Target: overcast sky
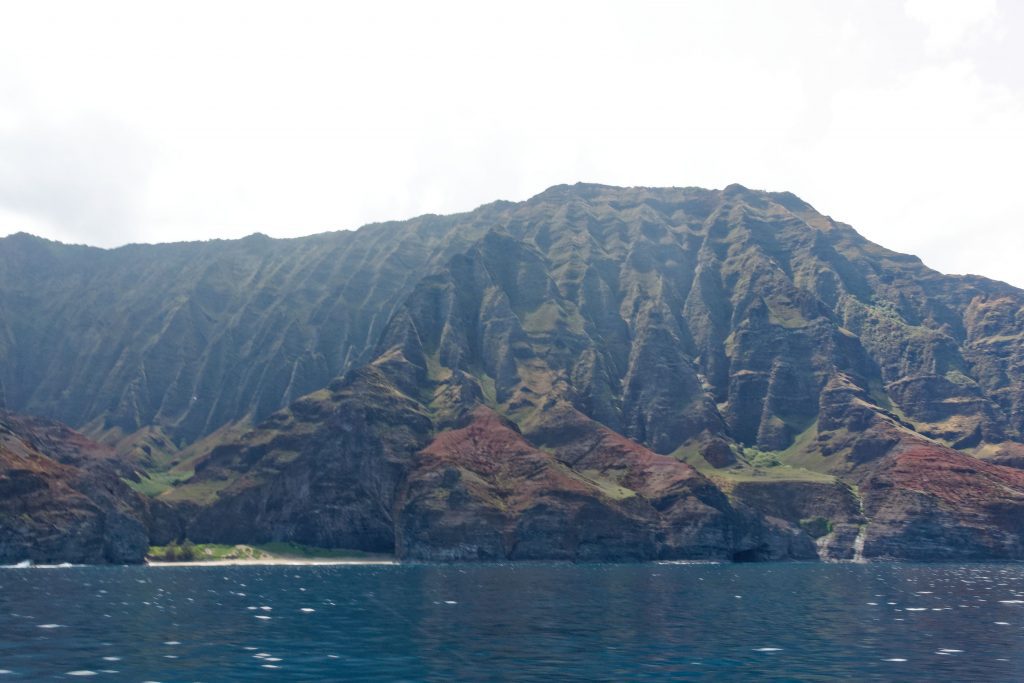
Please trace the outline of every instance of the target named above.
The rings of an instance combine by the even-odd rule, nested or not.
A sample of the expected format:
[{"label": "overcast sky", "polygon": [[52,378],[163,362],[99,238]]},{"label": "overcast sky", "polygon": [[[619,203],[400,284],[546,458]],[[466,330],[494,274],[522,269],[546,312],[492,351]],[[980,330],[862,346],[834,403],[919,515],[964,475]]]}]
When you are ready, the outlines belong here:
[{"label": "overcast sky", "polygon": [[554,184],[582,181],[629,185],[722,187],[735,181],[754,188],[791,191],[885,246],[919,255],[939,271],[983,273],[1024,287],[1024,2],[988,0],[700,2],[277,2],[0,2],[0,235],[18,231],[98,246],[243,236],[253,232],[295,236],[423,214],[463,211],[496,199],[522,200]]}]

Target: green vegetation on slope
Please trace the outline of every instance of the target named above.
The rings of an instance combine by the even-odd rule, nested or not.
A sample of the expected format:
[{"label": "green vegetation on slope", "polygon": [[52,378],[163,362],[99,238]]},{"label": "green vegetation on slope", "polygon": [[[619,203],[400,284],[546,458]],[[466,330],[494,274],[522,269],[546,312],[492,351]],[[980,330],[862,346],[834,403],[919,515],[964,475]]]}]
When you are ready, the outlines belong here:
[{"label": "green vegetation on slope", "polygon": [[150,546],[147,556],[151,561],[181,562],[196,561],[265,560],[386,560],[391,556],[357,550],[320,548],[293,543],[277,542],[255,545],[247,545],[243,544],[231,545],[207,543],[193,544],[187,540],[180,544],[174,543],[163,546]]}]

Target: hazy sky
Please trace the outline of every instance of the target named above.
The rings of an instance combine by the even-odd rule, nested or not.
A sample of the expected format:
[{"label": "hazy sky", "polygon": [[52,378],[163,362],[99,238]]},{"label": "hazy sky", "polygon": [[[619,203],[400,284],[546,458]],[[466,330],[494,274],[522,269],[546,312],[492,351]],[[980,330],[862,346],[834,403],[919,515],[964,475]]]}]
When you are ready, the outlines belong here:
[{"label": "hazy sky", "polygon": [[980,273],[1024,286],[1024,2],[986,0],[699,2],[277,2],[0,2],[0,235],[22,230],[64,241],[100,245],[241,236],[254,232],[293,236],[422,214],[467,210],[496,198],[522,200],[554,184],[584,181],[623,185],[722,187],[734,181],[755,188],[791,191],[885,246],[917,254],[940,271]]}]

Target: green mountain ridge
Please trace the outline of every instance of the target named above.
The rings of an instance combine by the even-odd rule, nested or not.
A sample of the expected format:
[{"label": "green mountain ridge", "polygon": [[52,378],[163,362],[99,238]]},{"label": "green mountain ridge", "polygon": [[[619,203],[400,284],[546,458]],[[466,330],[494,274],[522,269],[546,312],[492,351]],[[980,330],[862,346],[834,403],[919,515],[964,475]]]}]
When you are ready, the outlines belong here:
[{"label": "green mountain ridge", "polygon": [[[723,190],[624,188],[580,184],[554,187],[523,203],[498,202],[470,212],[282,241],[256,236],[241,241],[96,250],[18,236],[0,240],[0,376],[7,409],[59,418],[114,446],[148,491],[178,509],[185,532],[196,541],[227,543],[294,542],[428,559],[851,558],[856,555],[918,559],[1020,557],[1024,473],[1003,465],[1024,464],[1024,291],[981,277],[939,275],[914,258],[874,245],[791,194],[754,191],[735,185]],[[979,532],[951,541],[949,525]],[[959,501],[959,490],[975,490],[977,500]]]}]

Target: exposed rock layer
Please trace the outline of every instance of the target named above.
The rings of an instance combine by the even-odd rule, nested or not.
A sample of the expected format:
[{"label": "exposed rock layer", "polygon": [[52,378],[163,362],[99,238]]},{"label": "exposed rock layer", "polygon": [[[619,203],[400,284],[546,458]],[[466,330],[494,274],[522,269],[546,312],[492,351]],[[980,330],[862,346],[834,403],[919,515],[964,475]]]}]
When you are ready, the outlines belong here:
[{"label": "exposed rock layer", "polygon": [[[746,190],[650,189],[557,186],[524,203],[499,202],[471,212],[285,241],[254,237],[241,241],[100,250],[60,245],[18,234],[0,243],[0,396],[11,407],[60,417],[117,445],[136,471],[154,467],[197,438],[207,437],[190,480],[162,495],[189,519],[187,533],[197,540],[250,541],[285,540],[435,559],[576,559],[854,557],[955,558],[1018,558],[1023,528],[1018,471],[1001,466],[1024,463],[1024,292],[983,278],[940,275],[913,258],[874,245],[790,194]],[[259,425],[248,431],[229,425],[245,418]]]},{"label": "exposed rock layer", "polygon": [[0,413],[0,565],[28,560],[38,563],[137,563],[143,561],[152,535],[157,542],[164,542],[180,533],[174,514],[161,502],[148,500],[130,489],[118,476],[126,470],[116,460],[113,452],[58,424],[43,420]]},{"label": "exposed rock layer", "polygon": [[782,449],[819,416],[823,393],[840,372],[880,407],[895,405],[922,433],[962,448],[1020,439],[1024,416],[1024,295],[1013,287],[981,278],[940,275],[916,259],[880,248],[788,193],[755,192],[735,185],[724,190],[619,188],[579,185],[555,187],[524,203],[497,202],[464,215],[421,218],[288,241],[255,236],[243,240],[101,249],[62,245],[19,234],[0,241],[0,398],[10,410],[46,415],[112,440],[154,427],[175,449],[248,414],[258,420],[378,355],[378,336],[414,289],[431,314],[474,324],[456,336],[446,332],[429,343],[447,358],[472,350],[465,344],[490,344],[494,366],[480,368],[495,380],[502,401],[529,354],[541,359],[570,385],[583,412],[658,452],[669,452],[705,428],[762,450]]}]

